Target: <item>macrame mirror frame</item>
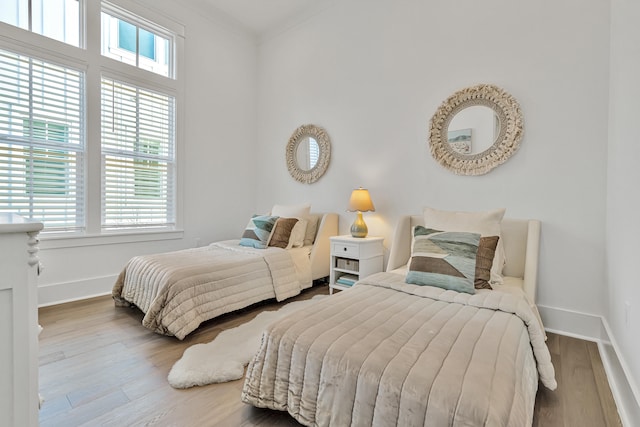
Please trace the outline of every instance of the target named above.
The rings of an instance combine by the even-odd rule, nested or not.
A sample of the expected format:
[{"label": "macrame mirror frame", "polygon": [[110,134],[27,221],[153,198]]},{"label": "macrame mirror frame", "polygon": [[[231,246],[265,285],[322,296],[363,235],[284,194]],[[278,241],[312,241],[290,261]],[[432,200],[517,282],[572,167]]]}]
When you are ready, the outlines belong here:
[{"label": "macrame mirror frame", "polygon": [[[428,142],[432,156],[442,166],[459,175],[480,175],[485,174],[506,161],[518,150],[523,136],[524,127],[523,116],[519,105],[515,98],[504,90],[496,86],[488,84],[479,84],[474,86],[465,88],[454,93],[441,104],[430,121]],[[466,108],[479,105],[491,108],[495,113],[500,125],[498,135],[492,145],[482,152],[475,154],[464,154],[454,150],[448,140],[448,130],[450,122],[457,113]]]},{"label": "macrame mirror frame", "polygon": [[[321,127],[311,124],[307,124],[299,127],[294,131],[290,138],[286,147],[286,161],[288,170],[291,176],[296,180],[302,183],[310,184],[315,182],[324,175],[329,165],[331,154],[331,146],[330,139],[326,131]],[[319,147],[319,155],[315,165],[309,170],[302,169],[298,164],[296,154],[299,144],[308,137],[315,139]]]}]

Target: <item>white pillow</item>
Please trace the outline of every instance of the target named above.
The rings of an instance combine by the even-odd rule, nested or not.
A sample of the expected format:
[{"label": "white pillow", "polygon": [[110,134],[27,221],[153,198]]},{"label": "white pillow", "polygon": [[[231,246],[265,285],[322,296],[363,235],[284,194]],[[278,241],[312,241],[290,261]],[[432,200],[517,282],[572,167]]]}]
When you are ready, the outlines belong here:
[{"label": "white pillow", "polygon": [[309,202],[304,204],[296,205],[274,205],[271,212],[271,215],[289,218],[296,218],[299,220],[294,227],[291,234],[289,244],[286,248],[297,247],[302,247],[305,243],[305,236],[307,232],[308,224],[308,218],[310,214],[310,210],[311,206]]},{"label": "white pillow", "polygon": [[295,218],[302,219],[307,218],[310,213],[310,202],[305,204],[295,205],[274,205],[271,212],[271,215],[275,216],[291,218]]},{"label": "white pillow", "polygon": [[502,208],[484,212],[463,212],[443,211],[427,207],[424,210],[424,219],[426,227],[444,231],[455,231],[480,233],[482,237],[489,236],[499,236],[498,242],[491,270],[491,283],[503,284],[502,271],[506,260],[504,247],[501,232],[501,223],[505,213],[506,209]]}]

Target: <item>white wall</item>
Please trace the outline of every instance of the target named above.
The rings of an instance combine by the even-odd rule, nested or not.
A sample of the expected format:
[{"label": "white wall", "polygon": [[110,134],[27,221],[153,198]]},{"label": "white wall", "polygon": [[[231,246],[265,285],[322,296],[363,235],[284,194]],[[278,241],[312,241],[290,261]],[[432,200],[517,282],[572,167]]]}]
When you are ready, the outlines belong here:
[{"label": "white wall", "polygon": [[[258,171],[257,208],[266,210],[274,203],[312,202],[315,211],[334,211],[341,214],[340,232],[347,233],[355,215],[345,212],[351,189],[361,186],[369,188],[377,211],[364,215],[371,235],[383,235],[388,246],[397,216],[408,213],[417,214],[427,205],[444,209],[474,210],[507,207],[507,216],[539,218],[543,223],[538,298],[539,304],[598,315],[604,312],[605,209],[608,95],[609,3],[565,0],[552,3],[518,0],[446,1],[345,0],[294,27],[262,42],[259,50]],[[503,87],[520,102],[525,120],[525,134],[520,150],[506,163],[485,176],[459,177],[439,166],[430,156],[427,145],[428,121],[443,100],[458,89],[478,83],[490,83]],[[325,127],[332,140],[332,159],[326,175],[312,185],[299,184],[289,176],[285,162],[285,145],[295,128],[308,122]]]},{"label": "white wall", "polygon": [[640,399],[638,387],[640,383],[640,297],[640,285],[637,277],[640,252],[637,240],[640,235],[639,213],[640,209],[640,192],[637,187],[640,182],[640,138],[636,133],[639,122],[640,108],[640,46],[638,42],[640,31],[637,24],[640,19],[640,3],[627,0],[612,0],[612,26],[609,133],[607,203],[607,258],[608,307],[606,318],[619,352],[626,363],[627,375],[632,378],[636,399]]},{"label": "white wall", "polygon": [[[138,0],[137,2],[184,25],[185,29],[184,75],[185,85],[183,129],[179,162],[183,200],[182,204],[184,237],[173,240],[108,244],[98,244],[58,248],[59,242],[48,241],[43,236],[40,257],[46,269],[39,278],[39,300],[42,305],[109,292],[117,275],[129,258],[135,255],[172,250],[195,246],[197,238],[203,244],[222,239],[235,238],[241,233],[250,214],[255,210],[254,149],[256,132],[257,52],[255,39],[243,33],[224,20],[216,20],[210,11],[197,9],[191,5],[168,0]],[[87,241],[76,241],[83,245]]]}]

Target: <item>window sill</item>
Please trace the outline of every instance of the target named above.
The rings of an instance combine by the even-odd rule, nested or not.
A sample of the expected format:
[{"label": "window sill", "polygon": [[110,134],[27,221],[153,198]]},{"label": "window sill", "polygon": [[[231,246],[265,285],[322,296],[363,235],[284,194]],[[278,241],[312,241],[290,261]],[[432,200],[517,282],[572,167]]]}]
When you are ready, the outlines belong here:
[{"label": "window sill", "polygon": [[156,231],[115,232],[114,233],[95,235],[75,235],[71,236],[65,235],[39,235],[40,242],[39,245],[40,250],[93,246],[156,241],[172,240],[183,239],[184,231],[180,230]]}]

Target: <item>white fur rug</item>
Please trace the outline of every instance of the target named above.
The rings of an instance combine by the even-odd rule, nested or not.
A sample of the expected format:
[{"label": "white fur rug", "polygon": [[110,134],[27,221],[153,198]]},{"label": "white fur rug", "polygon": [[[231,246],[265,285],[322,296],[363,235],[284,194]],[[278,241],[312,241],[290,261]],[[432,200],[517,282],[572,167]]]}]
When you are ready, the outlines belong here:
[{"label": "white fur rug", "polygon": [[323,295],[317,295],[311,299],[288,303],[276,311],[266,311],[259,314],[252,320],[240,326],[222,332],[210,343],[193,345],[184,352],[182,358],[175,363],[168,375],[168,383],[175,388],[186,388],[230,381],[242,378],[244,374],[244,370],[260,346],[262,333],[266,326],[292,312],[314,303],[319,299],[327,297]]}]

